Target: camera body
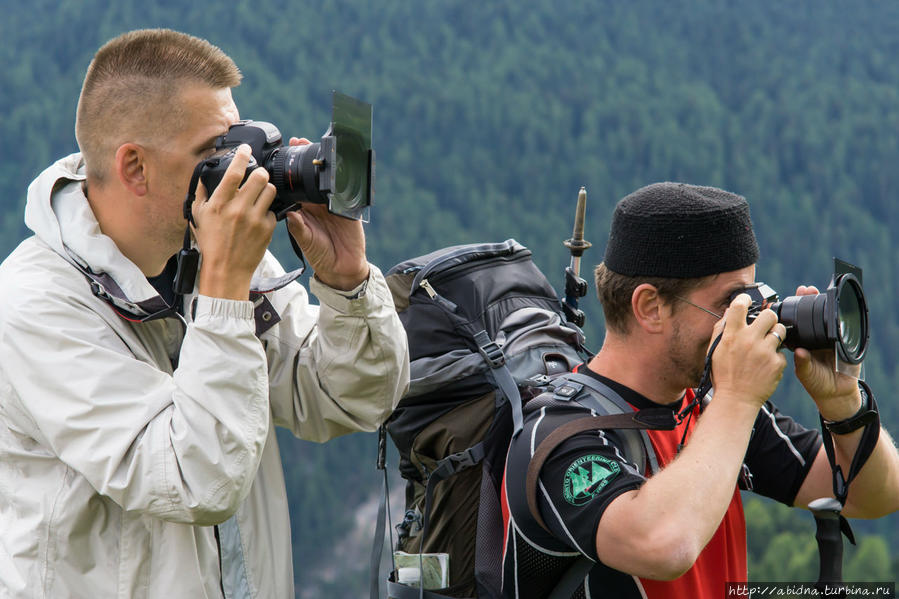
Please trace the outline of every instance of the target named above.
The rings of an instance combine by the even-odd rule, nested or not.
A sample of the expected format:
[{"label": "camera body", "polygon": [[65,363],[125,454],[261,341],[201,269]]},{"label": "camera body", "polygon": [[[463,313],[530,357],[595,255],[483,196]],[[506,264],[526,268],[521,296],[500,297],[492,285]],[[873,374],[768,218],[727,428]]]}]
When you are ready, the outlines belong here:
[{"label": "camera body", "polygon": [[759,282],[751,286],[740,290],[731,295],[731,302],[738,294],[746,294],[750,296],[752,302],[748,309],[747,322],[752,323],[763,309],[772,308],[779,303],[779,297],[777,292],[768,285],[762,282]]},{"label": "camera body", "polygon": [[252,156],[247,166],[244,181],[254,169],[264,167],[269,173],[269,181],[276,187],[276,196],[270,208],[279,220],[302,202],[329,204],[328,193],[335,188],[336,170],[336,137],[326,135],[319,144],[310,144],[299,146],[281,146],[282,134],[273,124],[261,121],[243,120],[231,125],[227,134],[216,139],[216,152],[201,163],[200,179],[210,195],[218,185],[235,155],[238,146],[245,143],[252,148]]}]

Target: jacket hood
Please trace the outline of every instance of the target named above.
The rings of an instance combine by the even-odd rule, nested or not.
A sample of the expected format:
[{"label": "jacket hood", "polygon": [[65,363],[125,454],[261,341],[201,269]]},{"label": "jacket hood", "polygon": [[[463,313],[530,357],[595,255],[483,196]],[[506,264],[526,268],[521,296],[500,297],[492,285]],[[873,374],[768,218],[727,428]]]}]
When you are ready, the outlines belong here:
[{"label": "jacket hood", "polygon": [[159,310],[165,303],[137,266],[120,252],[114,241],[102,232],[83,191],[83,183],[86,179],[85,163],[80,153],[75,153],[59,160],[41,173],[28,188],[25,212],[25,222],[38,238],[91,279],[96,294],[135,314],[149,314]]}]

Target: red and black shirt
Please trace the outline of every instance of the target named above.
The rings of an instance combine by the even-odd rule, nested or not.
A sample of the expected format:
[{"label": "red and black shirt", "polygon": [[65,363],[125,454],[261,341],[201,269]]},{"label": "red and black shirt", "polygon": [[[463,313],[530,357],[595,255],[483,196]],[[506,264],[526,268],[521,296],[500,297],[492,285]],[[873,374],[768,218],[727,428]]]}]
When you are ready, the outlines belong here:
[{"label": "red and black shirt", "polygon": [[[503,594],[508,598],[531,599],[546,597],[569,567],[583,555],[595,563],[573,598],[605,597],[654,599],[662,597],[721,598],[727,582],[747,580],[746,532],[739,487],[743,487],[791,506],[821,444],[819,432],[807,429],[781,413],[769,402],[764,405],[757,416],[745,458],[744,473],[719,528],[688,573],[673,581],[645,580],[605,566],[596,555],[596,532],[605,508],[620,494],[640,487],[645,482],[644,465],[630,463],[624,453],[625,442],[619,431],[589,431],[567,439],[549,455],[541,471],[538,486],[538,507],[551,534],[538,525],[529,512],[525,492],[525,477],[531,456],[544,438],[563,423],[589,414],[591,410],[577,403],[554,400],[552,394],[542,394],[527,404],[523,429],[510,446],[503,488],[503,512],[505,528],[503,563]],[[692,417],[684,420],[672,431],[651,430],[647,432],[661,469],[674,458],[684,434],[688,438],[699,415],[698,406]],[[595,377],[620,395],[636,410],[659,406],[638,393],[614,381],[583,368],[580,373]],[[678,404],[666,406],[676,412],[693,397],[690,391]]]}]

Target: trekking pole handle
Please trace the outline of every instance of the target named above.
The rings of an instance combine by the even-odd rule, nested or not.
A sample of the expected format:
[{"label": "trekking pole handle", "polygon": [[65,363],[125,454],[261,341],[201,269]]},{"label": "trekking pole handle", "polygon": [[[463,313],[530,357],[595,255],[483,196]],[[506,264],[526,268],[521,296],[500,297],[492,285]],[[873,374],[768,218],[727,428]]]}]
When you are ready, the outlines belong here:
[{"label": "trekking pole handle", "polygon": [[584,229],[586,202],[587,196],[585,187],[582,186],[579,191],[573,228],[572,237],[562,243],[570,250],[572,258],[571,268],[574,272],[575,276],[579,276],[580,266],[580,258],[585,250],[590,248],[592,244],[584,239]]},{"label": "trekking pole handle", "polygon": [[826,586],[830,591],[842,584],[842,567],[843,545],[840,518],[840,512],[843,506],[834,498],[821,498],[810,503],[808,507],[813,513],[816,523],[816,539],[819,550],[819,577],[815,587],[822,591]]}]

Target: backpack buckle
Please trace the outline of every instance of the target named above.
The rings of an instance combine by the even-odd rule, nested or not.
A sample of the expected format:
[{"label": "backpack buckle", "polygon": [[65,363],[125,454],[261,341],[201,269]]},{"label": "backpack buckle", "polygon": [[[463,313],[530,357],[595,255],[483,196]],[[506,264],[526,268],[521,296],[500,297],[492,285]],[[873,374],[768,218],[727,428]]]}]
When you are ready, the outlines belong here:
[{"label": "backpack buckle", "polygon": [[565,381],[564,383],[554,389],[554,399],[562,401],[568,401],[574,398],[584,389],[582,384],[570,381]]},{"label": "backpack buckle", "polygon": [[549,386],[552,380],[548,375],[544,374],[535,374],[524,381],[524,385],[532,387],[544,387]]},{"label": "backpack buckle", "polygon": [[453,465],[455,472],[476,465],[478,462],[472,452],[472,448],[469,448],[460,452],[447,456],[446,460],[450,461]]},{"label": "backpack buckle", "polygon": [[503,366],[505,362],[505,358],[501,348],[491,339],[484,329],[474,335],[474,339],[478,347],[479,352],[487,362],[490,367],[495,369]]},{"label": "backpack buckle", "polygon": [[442,480],[470,467],[475,466],[481,462],[485,456],[483,441],[473,446],[459,452],[451,454],[437,462],[437,466],[428,478],[430,479],[436,476],[438,480]]}]

